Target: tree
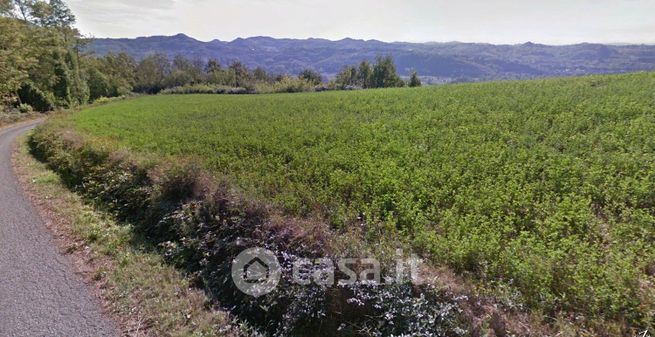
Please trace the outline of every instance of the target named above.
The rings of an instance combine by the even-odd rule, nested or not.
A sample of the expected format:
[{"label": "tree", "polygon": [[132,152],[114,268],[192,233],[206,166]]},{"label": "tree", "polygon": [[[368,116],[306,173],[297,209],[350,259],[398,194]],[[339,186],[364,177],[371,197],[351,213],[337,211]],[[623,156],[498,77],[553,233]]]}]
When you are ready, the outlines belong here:
[{"label": "tree", "polygon": [[373,70],[373,86],[377,88],[399,87],[404,85],[404,82],[400,78],[397,73],[395,65],[393,59],[389,56],[382,57],[378,56],[376,59],[376,63]]},{"label": "tree", "polygon": [[123,56],[116,58],[117,62],[89,62],[90,57],[82,55],[82,47],[85,41],[74,27],[75,17],[63,0],[0,0],[0,68],[0,101],[14,105],[22,103],[30,104],[38,110],[49,109],[59,106],[69,107],[86,103],[91,96],[106,95],[114,95],[119,91],[125,93],[130,91],[134,82],[134,65],[128,67]]},{"label": "tree", "polygon": [[250,75],[248,70],[246,66],[242,62],[235,60],[229,65],[230,77],[230,82],[233,82],[229,84],[235,87],[243,87],[247,86],[250,80]]},{"label": "tree", "polygon": [[14,5],[12,1],[13,0],[0,0],[0,16],[7,17],[13,17],[14,15]]},{"label": "tree", "polygon": [[77,55],[73,50],[68,50],[65,56],[65,61],[68,66],[70,70],[69,74],[70,80],[70,102],[74,105],[79,105],[86,104],[89,99],[89,90],[88,85],[84,77],[80,68],[78,60]]},{"label": "tree", "polygon": [[365,60],[360,63],[358,72],[357,73],[357,81],[359,85],[363,88],[368,88],[373,87],[372,79],[373,77],[373,69],[368,61]]},{"label": "tree", "polygon": [[258,66],[253,72],[253,76],[256,81],[265,82],[270,82],[270,77],[266,71],[265,69],[260,66]]},{"label": "tree", "polygon": [[72,105],[71,90],[71,85],[70,70],[64,59],[63,55],[57,53],[53,55],[54,63],[54,74],[56,77],[56,81],[53,86],[52,90],[57,100],[57,104],[68,107]]},{"label": "tree", "polygon": [[13,3],[15,7],[20,14],[24,22],[30,22],[31,17],[32,9],[36,1],[34,0],[13,0]]},{"label": "tree", "polygon": [[112,91],[108,97],[126,95],[133,90],[136,80],[135,76],[136,68],[136,62],[132,57],[125,53],[114,54],[109,53],[102,60],[102,71],[109,76],[109,80],[112,88]]},{"label": "tree", "polygon": [[86,63],[92,63],[92,65],[87,65],[87,78],[89,90],[89,97],[91,101],[95,101],[97,99],[101,97],[108,97],[112,96],[112,86],[108,75],[101,71],[102,68],[101,59],[91,58]]},{"label": "tree", "polygon": [[124,53],[115,54],[109,53],[103,57],[88,56],[82,57],[82,67],[86,75],[86,79],[88,84],[90,100],[93,101],[101,97],[113,97],[127,95],[133,90],[135,83],[136,64],[133,58]]},{"label": "tree", "polygon": [[76,22],[76,18],[72,12],[65,3],[61,0],[49,0],[49,16],[46,23],[48,27],[56,27],[61,28],[70,27]]},{"label": "tree", "polygon": [[171,72],[168,76],[165,83],[166,87],[171,87],[182,86],[201,82],[203,73],[201,63],[199,62],[192,62],[181,55],[178,55],[173,59]]},{"label": "tree", "polygon": [[19,1],[15,1],[24,20],[41,27],[56,28],[70,28],[76,22],[76,18],[72,12],[64,2],[60,0],[50,0],[50,2],[34,0],[21,0]]},{"label": "tree", "polygon": [[339,88],[344,89],[349,86],[353,86],[357,84],[357,77],[358,75],[356,66],[345,66],[337,75],[336,79],[336,83]]},{"label": "tree", "polygon": [[154,54],[143,59],[136,68],[136,78],[135,91],[152,94],[157,93],[165,88],[165,81],[171,71],[170,63],[167,57],[161,54]]},{"label": "tree", "polygon": [[23,82],[29,78],[29,71],[38,62],[34,56],[36,49],[29,37],[29,27],[23,23],[14,19],[2,17],[0,20],[0,32],[12,32],[0,34],[0,103],[9,104],[14,102],[18,97],[17,92]]},{"label": "tree", "polygon": [[221,66],[219,61],[215,59],[211,58],[213,59],[209,59],[206,66],[205,67],[205,73],[208,74],[216,73],[221,71]]},{"label": "tree", "polygon": [[299,74],[298,78],[307,82],[314,86],[318,85],[322,83],[322,76],[317,72],[311,69],[305,69]]},{"label": "tree", "polygon": [[420,79],[418,76],[416,71],[413,71],[411,75],[409,83],[409,87],[420,87],[422,84]]}]

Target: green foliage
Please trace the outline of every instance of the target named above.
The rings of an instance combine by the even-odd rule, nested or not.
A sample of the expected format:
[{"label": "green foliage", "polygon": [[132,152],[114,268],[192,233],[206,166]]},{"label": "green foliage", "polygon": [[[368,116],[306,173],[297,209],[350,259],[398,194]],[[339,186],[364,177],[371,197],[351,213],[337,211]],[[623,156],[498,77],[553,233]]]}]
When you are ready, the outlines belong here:
[{"label": "green foliage", "polygon": [[337,74],[336,83],[339,88],[344,89],[348,87],[358,85],[357,72],[357,68],[354,66],[346,66]]},{"label": "green foliage", "polygon": [[67,28],[72,26],[76,22],[76,18],[64,2],[60,0],[49,0],[48,2],[42,1],[34,1],[28,2],[27,6],[29,9],[29,16],[32,23],[42,27],[59,28]]},{"label": "green foliage", "polygon": [[266,82],[255,83],[255,92],[260,93],[291,93],[306,92],[313,91],[315,86],[311,83],[303,79],[295,78],[288,76],[279,76],[274,83]]},{"label": "green foliage", "polygon": [[373,79],[373,68],[368,61],[365,60],[360,63],[357,75],[358,83],[364,88],[370,88],[375,86]]},{"label": "green foliage", "polygon": [[63,59],[62,55],[56,54],[53,56],[54,66],[53,73],[56,78],[56,81],[53,86],[52,89],[58,105],[66,107],[69,107],[73,105],[73,97],[71,94],[72,78],[71,80],[70,70],[67,63]]},{"label": "green foliage", "polygon": [[305,69],[299,74],[298,78],[307,82],[310,84],[315,86],[321,84],[322,80],[322,76],[317,72],[315,70],[309,69]]},{"label": "green foliage", "polygon": [[[389,56],[383,57],[380,56],[376,58],[376,64],[372,66],[366,60],[362,61],[358,69],[354,66],[347,66],[343,68],[337,76],[335,83],[338,89],[343,89],[350,87],[358,86],[362,88],[379,88],[402,87],[406,85],[397,73],[393,59]],[[420,81],[414,71],[412,79],[414,86],[420,86]]]},{"label": "green foliage", "polygon": [[107,97],[111,96],[112,87],[108,76],[102,72],[96,67],[89,67],[87,71],[88,84],[89,90],[89,97],[92,102],[96,100],[101,97]]},{"label": "green foliage", "polygon": [[13,16],[13,14],[14,6],[12,2],[14,0],[0,0],[0,16]]},{"label": "green foliage", "polygon": [[174,87],[192,84],[196,84],[202,81],[203,72],[201,62],[192,62],[179,55],[173,59],[171,73],[166,80],[166,87]]},{"label": "green foliage", "polygon": [[[15,1],[3,4],[2,17],[0,21],[0,81],[0,98],[6,103],[21,104],[18,91],[27,83],[53,98],[58,106],[69,107],[87,103],[89,96],[89,89],[82,69],[79,64],[80,33],[72,27],[76,19],[64,2],[57,0],[45,1],[32,0],[28,1]],[[43,109],[32,104],[38,110]]]},{"label": "green foliage", "polygon": [[293,215],[325,217],[338,227],[364,223],[371,233],[386,233],[411,242],[416,249],[431,254],[432,259],[474,276],[483,283],[513,289],[519,302],[539,309],[573,311],[589,317],[627,322],[632,326],[653,326],[653,275],[646,272],[655,261],[655,163],[653,130],[655,126],[655,74],[643,73],[625,75],[445,86],[437,88],[395,89],[291,95],[147,97],[90,109],[71,117],[77,128],[101,138],[114,139],[135,151],[163,156],[191,155],[203,158],[205,167],[218,175],[225,175],[245,193],[274,204]]},{"label": "green foliage", "polygon": [[205,84],[196,84],[192,85],[188,85],[180,86],[162,90],[160,93],[163,94],[247,94],[251,92],[244,88],[239,88],[228,86]]},{"label": "green foliage", "polygon": [[36,111],[43,112],[54,110],[55,106],[53,94],[48,95],[29,82],[25,82],[18,91],[18,96],[21,102],[28,104],[33,107]]},{"label": "green foliage", "polygon": [[28,33],[29,27],[22,23],[14,19],[0,17],[0,104],[5,103],[13,103],[16,98],[16,92],[24,81],[28,79],[29,75],[28,70],[35,65],[36,60],[33,56],[34,46],[29,38]]},{"label": "green foliage", "polygon": [[405,85],[398,75],[396,69],[393,59],[389,56],[384,57],[376,57],[376,63],[373,69],[372,80],[373,86],[377,88],[401,87]]},{"label": "green foliage", "polygon": [[271,78],[264,68],[260,67],[257,67],[253,72],[253,76],[254,80],[261,82],[271,82]]},{"label": "green foliage", "polygon": [[87,81],[83,78],[82,71],[79,64],[78,59],[73,50],[68,50],[65,56],[65,61],[70,67],[69,77],[70,81],[70,99],[72,106],[76,106],[85,104],[89,101],[90,93],[89,87]]},{"label": "green foliage", "polygon": [[23,103],[18,106],[18,109],[20,113],[29,113],[33,112],[33,109],[31,105]]},{"label": "green foliage", "polygon": [[417,71],[413,71],[410,77],[410,79],[408,85],[410,87],[419,87],[422,85],[421,81],[416,72]]},{"label": "green foliage", "polygon": [[89,89],[89,97],[92,102],[101,97],[116,97],[128,95],[133,89],[135,82],[136,63],[131,57],[124,53],[116,54],[110,53],[101,58],[91,57],[84,57],[82,60],[86,76]]},{"label": "green foliage", "polygon": [[170,63],[166,56],[160,54],[156,54],[145,58],[140,62],[136,68],[136,78],[135,91],[146,93],[156,93],[165,88],[165,82],[166,78],[170,73]]}]

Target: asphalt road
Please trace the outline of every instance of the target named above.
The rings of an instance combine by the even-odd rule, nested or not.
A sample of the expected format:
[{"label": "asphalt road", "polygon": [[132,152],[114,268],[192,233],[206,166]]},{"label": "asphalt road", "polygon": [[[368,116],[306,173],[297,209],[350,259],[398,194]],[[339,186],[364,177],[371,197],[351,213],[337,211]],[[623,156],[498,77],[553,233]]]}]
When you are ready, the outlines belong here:
[{"label": "asphalt road", "polygon": [[18,136],[34,127],[38,122],[0,129],[0,337],[82,337],[119,336],[115,324],[102,314],[100,304],[74,272],[72,262],[66,257],[59,254],[51,235],[37,211],[24,193],[14,172],[11,161],[12,144]]}]

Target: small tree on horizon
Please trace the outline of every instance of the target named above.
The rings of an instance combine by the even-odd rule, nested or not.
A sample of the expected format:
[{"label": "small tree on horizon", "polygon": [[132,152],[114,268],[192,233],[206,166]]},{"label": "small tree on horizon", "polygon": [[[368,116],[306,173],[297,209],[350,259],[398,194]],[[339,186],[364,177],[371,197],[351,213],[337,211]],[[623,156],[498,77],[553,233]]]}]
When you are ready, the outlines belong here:
[{"label": "small tree on horizon", "polygon": [[357,80],[360,86],[365,89],[368,88],[373,87],[372,79],[373,77],[373,68],[368,61],[365,60],[360,63],[358,72],[357,73]]},{"label": "small tree on horizon", "polygon": [[305,69],[299,74],[298,78],[307,82],[313,85],[318,85],[322,83],[322,77],[319,73],[314,70],[310,69]]},{"label": "small tree on horizon", "polygon": [[379,56],[376,59],[376,63],[373,68],[373,83],[374,87],[379,88],[400,87],[404,86],[404,81],[401,80],[397,73],[395,64],[391,56],[387,56],[383,57]]},{"label": "small tree on horizon", "polygon": [[422,84],[420,79],[418,76],[416,71],[413,71],[410,78],[408,85],[410,87],[420,87]]},{"label": "small tree on horizon", "polygon": [[338,74],[336,78],[336,82],[339,88],[343,89],[349,86],[357,85],[357,68],[354,66],[344,66]]}]

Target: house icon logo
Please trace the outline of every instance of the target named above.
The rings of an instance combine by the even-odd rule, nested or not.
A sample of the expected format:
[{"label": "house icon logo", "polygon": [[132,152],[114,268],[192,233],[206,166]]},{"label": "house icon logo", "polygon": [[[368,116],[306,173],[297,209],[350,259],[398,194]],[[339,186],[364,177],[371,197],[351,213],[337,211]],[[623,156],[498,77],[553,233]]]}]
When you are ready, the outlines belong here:
[{"label": "house icon logo", "polygon": [[281,276],[281,268],[275,254],[269,250],[261,248],[251,248],[242,252],[233,260],[231,272],[233,281],[239,290],[248,295],[255,297],[259,297],[269,293],[277,287]]}]

